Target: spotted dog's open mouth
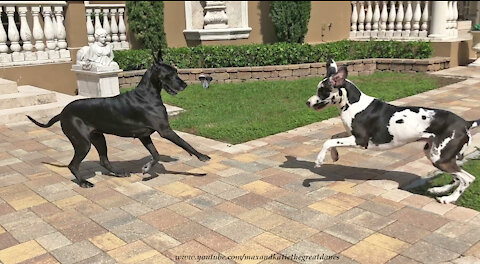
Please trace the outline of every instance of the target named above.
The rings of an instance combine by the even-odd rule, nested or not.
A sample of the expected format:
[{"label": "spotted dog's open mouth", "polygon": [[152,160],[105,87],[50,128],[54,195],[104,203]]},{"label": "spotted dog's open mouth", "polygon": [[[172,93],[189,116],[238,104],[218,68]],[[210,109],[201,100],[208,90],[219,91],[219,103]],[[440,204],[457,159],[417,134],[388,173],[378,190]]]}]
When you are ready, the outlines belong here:
[{"label": "spotted dog's open mouth", "polygon": [[328,103],[316,103],[318,104],[314,104],[312,107],[315,111],[319,111],[324,108],[327,104]]}]

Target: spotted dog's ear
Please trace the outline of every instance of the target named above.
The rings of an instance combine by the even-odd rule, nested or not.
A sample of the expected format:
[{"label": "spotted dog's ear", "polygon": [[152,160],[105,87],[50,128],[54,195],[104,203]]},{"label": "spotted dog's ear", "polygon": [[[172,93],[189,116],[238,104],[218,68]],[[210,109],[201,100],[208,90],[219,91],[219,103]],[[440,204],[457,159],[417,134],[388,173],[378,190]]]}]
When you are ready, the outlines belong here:
[{"label": "spotted dog's ear", "polygon": [[336,62],[331,58],[330,57],[327,61],[326,67],[327,71],[327,77],[329,77],[337,73],[338,69]]},{"label": "spotted dog's ear", "polygon": [[347,79],[348,73],[347,67],[343,66],[341,66],[340,68],[339,66],[337,73],[333,75],[330,79],[331,83],[332,81],[333,86],[338,87],[343,86],[343,85],[345,82],[346,77]]}]

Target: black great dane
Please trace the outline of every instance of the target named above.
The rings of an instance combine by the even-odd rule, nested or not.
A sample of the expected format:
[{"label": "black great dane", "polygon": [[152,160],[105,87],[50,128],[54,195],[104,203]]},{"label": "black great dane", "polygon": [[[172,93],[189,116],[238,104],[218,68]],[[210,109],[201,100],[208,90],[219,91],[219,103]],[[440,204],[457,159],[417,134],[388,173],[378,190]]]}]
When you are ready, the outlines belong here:
[{"label": "black great dane", "polygon": [[131,137],[138,138],[152,155],[152,160],[143,166],[142,171],[145,175],[158,162],[160,157],[149,135],[156,131],[164,138],[169,140],[185,150],[191,155],[195,155],[200,161],[208,161],[210,157],[199,152],[177,135],[171,128],[169,124],[167,112],[161,97],[161,90],[165,89],[167,93],[174,95],[185,89],[187,85],[177,74],[177,70],[171,66],[163,63],[160,50],[156,59],[153,53],[154,63],[145,73],[137,87],[133,90],[113,97],[80,99],[70,103],[63,109],[61,113],[55,116],[46,124],[40,123],[29,116],[26,116],[37,125],[44,128],[51,126],[60,120],[62,129],[74,147],[74,156],[68,167],[76,178],[80,186],[84,188],[95,186],[79,174],[79,168],[81,161],[85,158],[93,144],[98,151],[101,165],[118,177],[128,177],[130,173],[113,168],[108,159],[106,142],[103,134],[111,134],[123,137]]},{"label": "black great dane", "polygon": [[445,110],[422,107],[406,107],[393,105],[362,93],[353,83],[346,78],[348,73],[346,67],[338,67],[332,59],[327,64],[327,77],[318,84],[317,93],[307,101],[307,106],[319,111],[329,104],[336,105],[340,111],[341,118],[347,131],[348,137],[326,140],[316,160],[316,167],[322,166],[328,150],[330,150],[333,161],[338,161],[338,153],[335,147],[361,147],[366,149],[379,150],[392,149],[412,142],[421,141],[426,142],[424,149],[425,154],[435,167],[445,172],[451,173],[454,179],[452,183],[444,186],[431,188],[427,191],[434,194],[440,194],[448,192],[458,185],[454,192],[448,196],[436,197],[440,203],[454,203],[471,183],[475,180],[474,176],[458,167],[455,160],[463,158],[463,153],[472,140],[470,130],[480,125],[480,120],[472,121],[467,121],[455,114]]}]

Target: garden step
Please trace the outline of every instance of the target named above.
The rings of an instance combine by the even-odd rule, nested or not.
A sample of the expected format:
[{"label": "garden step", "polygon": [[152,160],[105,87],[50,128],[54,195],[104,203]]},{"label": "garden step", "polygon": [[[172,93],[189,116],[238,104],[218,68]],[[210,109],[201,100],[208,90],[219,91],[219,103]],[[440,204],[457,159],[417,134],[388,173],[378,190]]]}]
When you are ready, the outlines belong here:
[{"label": "garden step", "polygon": [[56,115],[60,113],[65,105],[65,102],[54,102],[45,104],[21,107],[8,109],[4,109],[0,111],[0,124],[12,124],[29,121],[26,115],[30,115],[35,119],[42,123],[46,123],[51,118]]},{"label": "garden step", "polygon": [[35,89],[35,87],[27,86],[18,86],[18,93],[0,94],[0,110],[5,109],[36,105],[56,102],[56,95],[52,92]]},{"label": "garden step", "polygon": [[16,82],[0,78],[0,94],[16,93],[18,92],[17,88],[17,84]]}]

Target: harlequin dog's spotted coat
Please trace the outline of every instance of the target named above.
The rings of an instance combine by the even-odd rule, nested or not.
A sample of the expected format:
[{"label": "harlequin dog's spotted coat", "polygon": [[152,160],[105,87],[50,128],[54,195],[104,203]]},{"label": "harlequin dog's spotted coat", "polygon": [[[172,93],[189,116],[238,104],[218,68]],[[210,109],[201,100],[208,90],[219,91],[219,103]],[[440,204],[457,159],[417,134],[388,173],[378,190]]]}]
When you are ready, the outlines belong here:
[{"label": "harlequin dog's spotted coat", "polygon": [[353,83],[346,78],[348,73],[346,67],[338,67],[331,59],[327,64],[327,77],[319,83],[316,95],[312,96],[307,102],[307,106],[319,110],[330,104],[336,105],[340,110],[342,120],[349,136],[344,138],[331,139],[326,141],[316,160],[316,168],[323,164],[327,151],[330,150],[333,161],[338,161],[338,153],[335,147],[362,147],[366,149],[381,150],[395,148],[415,141],[426,141],[424,152],[434,166],[441,170],[452,174],[454,178],[453,182],[445,186],[430,188],[429,192],[435,194],[445,193],[458,186],[451,195],[436,198],[440,203],[454,203],[471,183],[475,180],[474,176],[458,167],[455,160],[463,158],[463,153],[471,139],[470,130],[480,125],[480,120],[472,121],[467,121],[449,111],[422,107],[411,107],[395,106],[362,93]]}]

